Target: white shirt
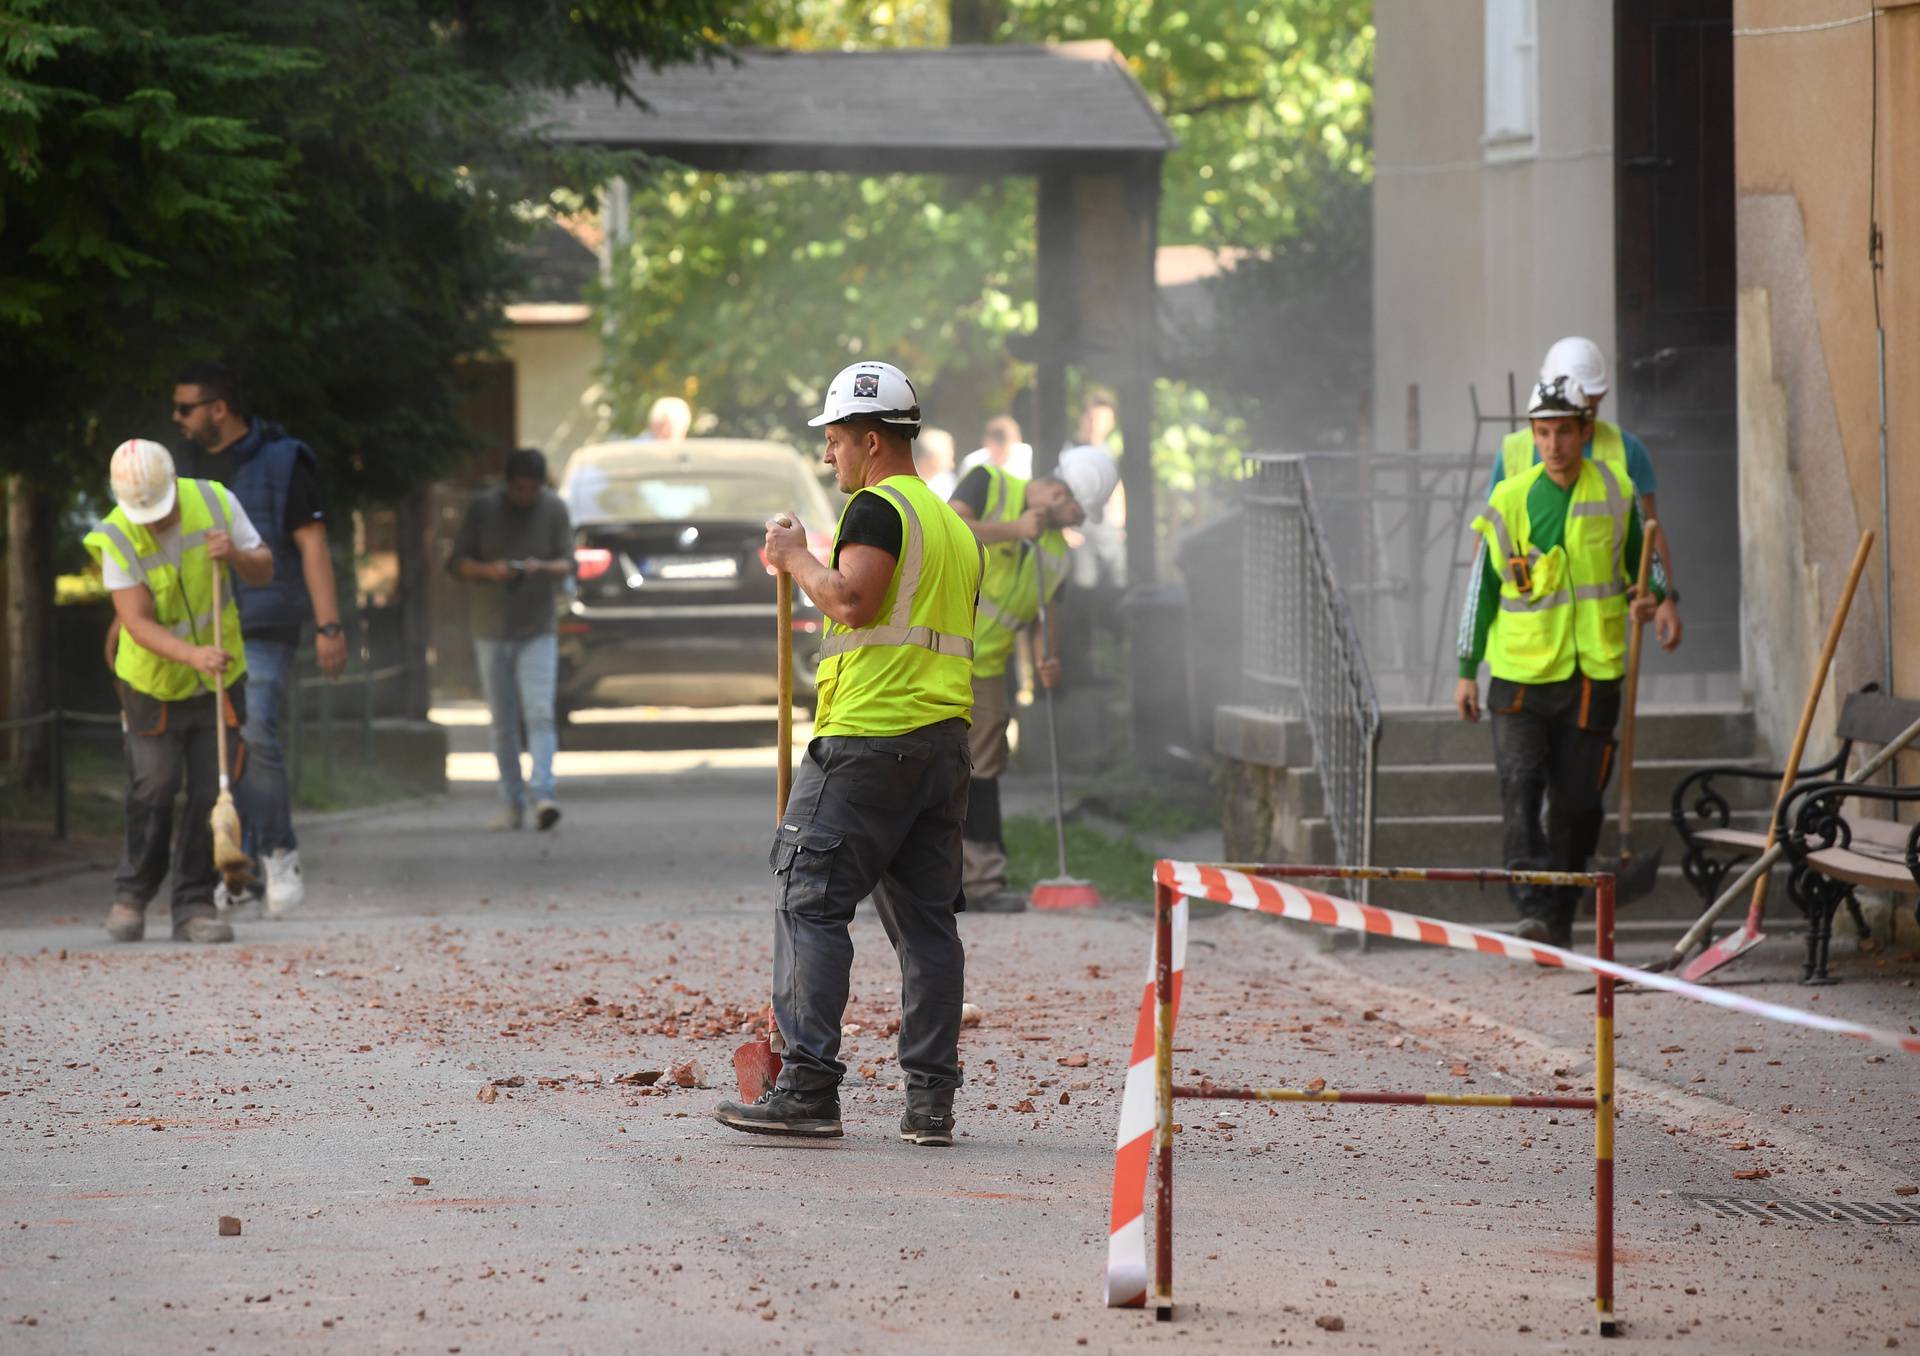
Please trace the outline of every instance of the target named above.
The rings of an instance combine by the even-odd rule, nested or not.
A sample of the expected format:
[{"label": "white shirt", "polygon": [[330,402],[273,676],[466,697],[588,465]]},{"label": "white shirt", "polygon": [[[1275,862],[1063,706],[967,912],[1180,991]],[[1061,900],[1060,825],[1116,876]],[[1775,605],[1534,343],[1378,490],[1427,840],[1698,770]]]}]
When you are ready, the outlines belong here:
[{"label": "white shirt", "polygon": [[[232,516],[230,537],[233,547],[238,550],[258,549],[264,542],[237,498],[228,497]],[[103,553],[101,557],[104,585],[110,591],[134,587],[145,582],[132,576],[114,560],[111,554]],[[179,519],[164,528],[152,529],[157,546],[168,562],[177,566],[181,556]]]},{"label": "white shirt", "polygon": [[[1012,445],[1003,469],[1020,479],[1032,479],[1033,449],[1029,443],[1020,442]],[[982,447],[970,454],[962,461],[957,475],[962,477],[976,467],[985,464],[993,464],[988,448]]]}]

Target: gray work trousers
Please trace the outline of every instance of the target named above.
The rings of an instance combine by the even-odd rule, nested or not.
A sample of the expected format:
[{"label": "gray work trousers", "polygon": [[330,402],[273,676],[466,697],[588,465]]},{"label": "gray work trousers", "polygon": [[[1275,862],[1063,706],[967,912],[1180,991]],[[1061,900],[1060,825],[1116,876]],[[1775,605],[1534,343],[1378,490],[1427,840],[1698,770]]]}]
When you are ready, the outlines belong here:
[{"label": "gray work trousers", "polygon": [[869,895],[901,962],[902,1014],[897,1053],[912,1104],[946,1102],[962,1081],[957,1049],[964,987],[964,953],[955,921],[961,898],[961,838],[970,772],[966,722],[954,718],[896,737],[829,736],[812,739],[802,759],[769,857],[776,883],[774,1009],[786,1046],[779,1087],[811,1092],[837,1087],[846,1070],[838,1058],[853,956],[849,927],[858,903]]},{"label": "gray work trousers", "polygon": [[[125,740],[129,774],[125,800],[125,849],[114,883],[115,900],[144,910],[172,873],[171,911],[174,924],[215,913],[213,895],[219,876],[214,864],[210,817],[218,796],[219,765],[216,747],[217,700],[210,692],[181,701],[163,702],[122,686],[122,708],[128,725]],[[245,683],[240,680],[227,689],[228,751],[232,774],[244,766],[238,728],[245,718]],[[184,782],[184,819],[174,834],[174,806]]]},{"label": "gray work trousers", "polygon": [[[1584,872],[1596,850],[1605,816],[1603,794],[1610,777],[1614,747],[1613,729],[1621,707],[1621,682],[1593,680],[1579,674],[1556,683],[1522,684],[1496,678],[1490,681],[1488,699],[1503,815],[1505,868]],[[1509,885],[1509,894],[1520,914],[1564,927],[1573,921],[1582,892],[1579,888]]]}]

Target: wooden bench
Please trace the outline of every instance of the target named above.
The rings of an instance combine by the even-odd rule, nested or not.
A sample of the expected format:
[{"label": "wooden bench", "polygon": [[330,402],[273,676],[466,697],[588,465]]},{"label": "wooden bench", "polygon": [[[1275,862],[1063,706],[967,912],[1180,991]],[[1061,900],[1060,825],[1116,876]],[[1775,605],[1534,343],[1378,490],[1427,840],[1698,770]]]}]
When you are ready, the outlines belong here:
[{"label": "wooden bench", "polygon": [[[1920,802],[1920,787],[1860,786],[1844,781],[1856,748],[1878,749],[1895,740],[1920,716],[1920,702],[1884,696],[1873,683],[1846,698],[1838,724],[1839,749],[1831,760],[1803,771],[1780,808],[1779,836],[1786,845],[1790,895],[1810,920],[1804,980],[1810,983],[1828,982],[1827,959],[1833,916],[1844,902],[1863,936],[1867,930],[1855,891],[1862,886],[1901,895],[1920,894],[1920,827],[1867,816],[1861,811],[1877,803],[1897,814],[1902,803]],[[1730,827],[1730,808],[1715,779],[1761,780],[1777,787],[1781,771],[1747,765],[1722,765],[1697,769],[1675,788],[1671,816],[1686,845],[1682,871],[1707,903],[1716,898],[1730,870],[1765,850],[1766,834]],[[1850,799],[1860,804],[1850,815],[1845,808]]]}]

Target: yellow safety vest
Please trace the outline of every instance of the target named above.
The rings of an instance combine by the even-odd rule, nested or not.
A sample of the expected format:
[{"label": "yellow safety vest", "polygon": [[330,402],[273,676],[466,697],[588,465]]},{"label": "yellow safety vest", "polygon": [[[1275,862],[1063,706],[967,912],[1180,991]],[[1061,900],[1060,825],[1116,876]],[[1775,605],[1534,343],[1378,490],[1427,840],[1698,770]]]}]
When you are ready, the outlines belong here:
[{"label": "yellow safety vest", "polygon": [[[221,643],[233,659],[225,674],[227,687],[245,675],[244,649],[239,614],[228,579],[216,636],[212,596],[214,563],[207,554],[207,536],[216,527],[231,534],[233,514],[228,492],[216,483],[184,478],[176,481],[180,516],[178,561],[163,552],[150,528],[132,523],[117,506],[83,541],[97,562],[108,554],[123,571],[150,589],[157,621],[182,640],[198,644]],[[198,670],[145,649],[122,627],[115,658],[115,675],[139,692],[164,701],[180,701],[210,690],[210,683]]]},{"label": "yellow safety vest", "polygon": [[[1040,611],[1036,570],[1042,572],[1048,599],[1052,598],[1066,578],[1068,567],[1066,539],[1060,529],[1051,529],[1035,542],[1007,541],[986,547],[986,565],[974,634],[974,677],[979,678],[1004,675],[1018,633],[1033,623]],[[1014,476],[997,466],[986,465],[990,488],[981,522],[1013,522],[1023,513],[1027,480]]]},{"label": "yellow safety vest", "polygon": [[[1596,419],[1593,429],[1590,459],[1604,462],[1611,466],[1623,484],[1632,484],[1624,440],[1620,429],[1616,424]],[[1533,436],[1530,428],[1522,428],[1503,438],[1501,450],[1502,478],[1506,480],[1519,476],[1536,464]]]},{"label": "yellow safety vest", "polygon": [[971,722],[974,613],[984,570],[984,552],[963,520],[915,475],[897,475],[858,493],[873,493],[893,507],[902,519],[902,551],[874,622],[857,630],[829,621],[820,646],[815,727],[816,735],[884,736],[902,734],[955,717]]},{"label": "yellow safety vest", "polygon": [[1577,670],[1594,679],[1612,680],[1624,673],[1628,608],[1624,553],[1630,511],[1629,482],[1605,460],[1586,459],[1572,493],[1562,543],[1542,554],[1532,543],[1527,505],[1528,493],[1546,469],[1543,463],[1496,486],[1485,512],[1472,523],[1483,538],[1501,580],[1499,608],[1488,637],[1486,658],[1493,675],[1513,682],[1535,684],[1565,680]]}]

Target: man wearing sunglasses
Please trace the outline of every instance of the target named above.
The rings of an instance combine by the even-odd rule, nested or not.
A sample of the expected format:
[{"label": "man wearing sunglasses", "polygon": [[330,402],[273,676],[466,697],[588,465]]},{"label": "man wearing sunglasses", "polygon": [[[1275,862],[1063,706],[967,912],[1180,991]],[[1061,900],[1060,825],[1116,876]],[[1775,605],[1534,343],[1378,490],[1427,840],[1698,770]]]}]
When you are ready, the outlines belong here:
[{"label": "man wearing sunglasses", "polygon": [[[319,668],[330,677],[342,673],[348,660],[314,452],[278,424],[253,416],[234,373],[218,362],[197,363],[178,374],[173,393],[173,421],[190,445],[182,459],[182,474],[219,483],[232,490],[272,553],[273,577],[263,584],[236,583],[249,686],[244,738],[249,758],[248,774],[236,788],[250,855],[264,866],[266,912],[277,917],[303,903],[304,884],[280,733],[281,704],[294,679],[294,659],[304,625],[314,622]],[[246,901],[221,899],[228,907]]]}]

